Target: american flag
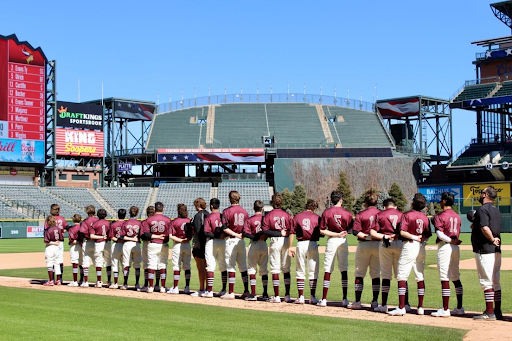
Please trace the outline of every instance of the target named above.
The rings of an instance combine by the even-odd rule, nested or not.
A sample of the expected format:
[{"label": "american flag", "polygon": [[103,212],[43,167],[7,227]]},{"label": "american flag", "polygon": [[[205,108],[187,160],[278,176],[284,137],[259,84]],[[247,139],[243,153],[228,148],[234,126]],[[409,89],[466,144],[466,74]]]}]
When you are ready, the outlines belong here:
[{"label": "american flag", "polygon": [[141,120],[150,121],[153,119],[155,108],[154,106],[145,104],[129,102],[115,101],[115,116],[121,118],[136,120]]}]

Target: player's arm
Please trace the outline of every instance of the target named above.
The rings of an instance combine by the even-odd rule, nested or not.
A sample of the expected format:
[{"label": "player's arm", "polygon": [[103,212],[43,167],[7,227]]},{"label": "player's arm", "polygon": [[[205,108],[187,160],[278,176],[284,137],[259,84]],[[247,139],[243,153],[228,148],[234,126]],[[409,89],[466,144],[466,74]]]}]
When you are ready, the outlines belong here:
[{"label": "player's arm", "polygon": [[244,227],[242,231],[242,233],[243,237],[248,238],[251,240],[253,240],[255,239],[255,235],[251,233],[251,228],[249,219],[246,219],[244,223]]},{"label": "player's arm", "polygon": [[297,222],[296,224],[295,220],[292,220],[292,224],[290,230],[288,231],[289,235],[288,246],[288,254],[290,257],[294,257],[296,252],[295,247],[293,247],[293,245],[295,237],[295,230],[297,227],[300,228],[300,226],[296,226]]},{"label": "player's arm", "polygon": [[369,240],[370,239],[370,235],[368,235],[362,232],[362,224],[360,219],[357,215],[353,225],[353,227],[352,234],[358,238],[359,239],[363,240],[367,239]]}]

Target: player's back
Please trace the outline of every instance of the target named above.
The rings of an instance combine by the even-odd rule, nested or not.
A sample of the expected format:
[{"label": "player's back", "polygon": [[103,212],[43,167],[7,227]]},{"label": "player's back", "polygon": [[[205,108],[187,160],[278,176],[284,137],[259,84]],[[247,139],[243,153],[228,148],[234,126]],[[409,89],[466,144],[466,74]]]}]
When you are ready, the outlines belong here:
[{"label": "player's back", "polygon": [[253,235],[262,232],[262,228],[263,216],[262,214],[256,214],[247,219],[245,223],[245,232]]},{"label": "player's back", "polygon": [[130,218],[129,220],[123,222],[122,227],[122,235],[129,237],[135,237],[140,235],[142,230],[142,222],[141,222],[134,218]]},{"label": "player's back", "polygon": [[216,211],[215,212],[211,212],[208,216],[205,217],[204,224],[204,232],[214,234],[217,238],[221,237],[217,234],[219,234],[219,229],[221,225],[222,227],[222,218],[220,212]]},{"label": "player's back", "polygon": [[419,236],[423,236],[428,239],[432,234],[430,228],[430,224],[429,220],[427,216],[421,212],[412,210],[403,214],[401,222],[401,230],[406,231],[413,235]]},{"label": "player's back", "polygon": [[353,227],[354,231],[363,232],[361,233],[369,234],[375,222],[376,222],[377,216],[381,211],[375,207],[370,207],[357,214],[354,223]]},{"label": "player's back", "polygon": [[112,222],[110,226],[109,238],[118,238],[122,235],[122,227],[125,221],[123,220],[117,220],[119,221]]},{"label": "player's back", "polygon": [[[168,236],[169,230],[171,219],[160,213],[156,213],[156,214],[146,219],[148,229],[151,234],[155,235],[159,235]],[[152,242],[155,243],[163,243],[163,240],[159,239],[153,239]]]},{"label": "player's back", "polygon": [[287,230],[291,228],[292,222],[292,218],[288,213],[281,209],[274,209],[265,215],[263,222],[263,230],[269,230],[274,231]]},{"label": "player's back", "polygon": [[437,215],[433,219],[433,224],[436,231],[439,230],[444,233],[448,237],[454,239],[458,239],[460,233],[461,221],[460,216],[451,209],[445,210]]},{"label": "player's back", "polygon": [[298,240],[307,240],[318,241],[320,236],[319,232],[319,228],[320,216],[310,211],[303,211],[294,217],[292,226],[290,234],[296,234]]},{"label": "player's back", "polygon": [[320,229],[327,230],[332,232],[339,233],[343,231],[348,231],[352,226],[353,222],[353,218],[351,213],[347,210],[342,207],[334,206],[323,212],[320,227]]},{"label": "player's back", "polygon": [[100,219],[94,216],[90,216],[88,217],[82,221],[81,226],[80,232],[87,236],[88,238],[89,234],[89,229],[92,225],[94,223]]},{"label": "player's back", "polygon": [[383,211],[382,211],[377,214],[376,224],[375,224],[374,228],[377,232],[388,235],[391,235],[395,233],[397,225],[402,220],[403,213],[394,208],[389,208]]},{"label": "player's back", "polygon": [[236,233],[241,233],[244,227],[245,221],[249,216],[246,210],[239,205],[232,205],[224,210],[222,220],[223,224],[227,225],[229,229]]},{"label": "player's back", "polygon": [[175,218],[171,223],[172,231],[172,235],[182,239],[186,239],[185,232],[186,224],[190,223],[190,219],[188,218]]}]

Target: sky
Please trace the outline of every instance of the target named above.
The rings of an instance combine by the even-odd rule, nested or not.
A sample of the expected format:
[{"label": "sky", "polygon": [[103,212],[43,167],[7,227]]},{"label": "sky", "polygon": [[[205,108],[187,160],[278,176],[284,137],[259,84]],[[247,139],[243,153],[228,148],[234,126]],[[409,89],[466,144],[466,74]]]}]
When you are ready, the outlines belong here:
[{"label": "sky", "polygon": [[[0,14],[0,35],[16,34],[21,39],[42,47],[48,59],[57,61],[57,87],[59,100],[77,101],[79,81],[81,101],[101,98],[101,88],[104,83],[104,96],[167,102],[171,92],[172,100],[178,100],[182,90],[186,99],[194,96],[194,87],[198,97],[207,95],[209,86],[212,95],[223,94],[225,85],[228,93],[238,93],[242,85],[244,94],[255,93],[258,85],[260,93],[270,93],[271,83],[274,93],[286,93],[288,83],[291,92],[303,93],[304,83],[308,94],[319,94],[321,85],[324,95],[333,95],[336,86],[338,95],[345,97],[348,88],[350,97],[370,101],[375,90],[378,99],[418,95],[449,99],[468,80],[475,79],[475,68],[471,63],[481,48],[470,44],[472,41],[509,35],[511,30],[494,17],[487,1],[389,1],[230,1],[54,1],[50,3],[29,0],[21,2],[3,2]],[[453,111],[454,154],[464,147],[476,133],[476,119],[473,111]]]}]

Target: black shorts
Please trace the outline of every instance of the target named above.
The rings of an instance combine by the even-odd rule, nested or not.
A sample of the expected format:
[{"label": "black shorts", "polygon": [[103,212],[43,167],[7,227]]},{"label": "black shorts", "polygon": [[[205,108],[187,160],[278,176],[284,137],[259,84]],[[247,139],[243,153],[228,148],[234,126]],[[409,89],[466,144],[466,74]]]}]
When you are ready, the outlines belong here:
[{"label": "black shorts", "polygon": [[205,259],[205,249],[203,248],[193,248],[192,250],[192,254],[194,258]]}]

